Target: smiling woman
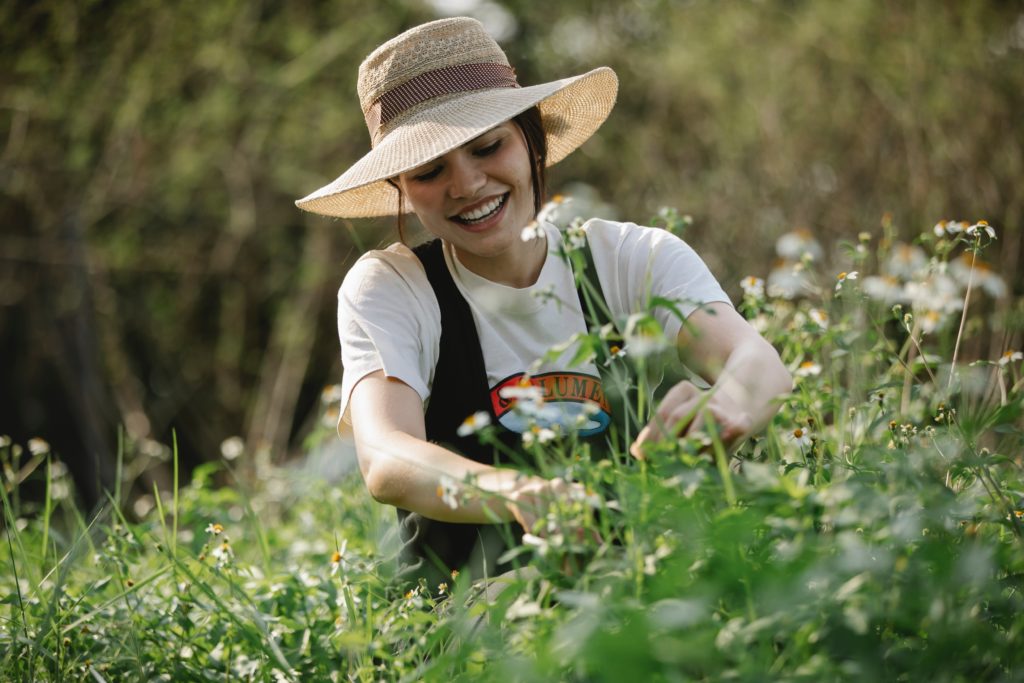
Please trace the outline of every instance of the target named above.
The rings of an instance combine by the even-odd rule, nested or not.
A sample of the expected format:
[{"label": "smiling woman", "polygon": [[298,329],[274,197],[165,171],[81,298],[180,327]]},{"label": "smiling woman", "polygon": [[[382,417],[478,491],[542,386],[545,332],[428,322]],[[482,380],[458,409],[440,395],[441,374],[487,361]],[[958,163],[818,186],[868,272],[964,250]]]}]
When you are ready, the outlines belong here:
[{"label": "smiling woman", "polygon": [[[418,26],[381,45],[360,66],[359,94],[374,148],[333,182],[296,203],[302,208],[327,215],[351,217],[389,215],[411,209],[434,240],[411,249],[402,243],[363,255],[346,276],[340,290],[338,321],[344,370],[340,416],[352,424],[360,467],[369,491],[379,501],[398,507],[403,574],[436,585],[456,569],[480,578],[511,569],[505,552],[524,537],[569,531],[549,528],[548,507],[558,500],[589,500],[580,483],[538,475],[539,446],[570,435],[568,443],[600,445],[627,411],[607,395],[603,370],[612,359],[643,355],[644,344],[630,345],[630,331],[655,329],[679,348],[668,363],[686,363],[712,386],[704,390],[685,380],[671,387],[630,448],[640,458],[651,444],[709,426],[730,443],[764,426],[776,409],[775,399],[790,388],[790,378],[774,350],[736,312],[705,264],[690,247],[669,232],[594,218],[566,241],[555,225],[536,221],[544,196],[544,170],[584,143],[609,115],[617,93],[617,76],[607,67],[541,85],[521,87],[502,50],[474,19],[454,18]],[[579,337],[603,324],[591,314],[600,308],[613,327],[626,330],[626,347],[614,349],[603,363],[579,347]],[[601,303],[591,309],[569,250],[582,250]],[[484,446],[476,432],[488,429],[494,440]],[[650,311],[651,296],[673,303]],[[498,527],[511,522],[513,534]]]}]

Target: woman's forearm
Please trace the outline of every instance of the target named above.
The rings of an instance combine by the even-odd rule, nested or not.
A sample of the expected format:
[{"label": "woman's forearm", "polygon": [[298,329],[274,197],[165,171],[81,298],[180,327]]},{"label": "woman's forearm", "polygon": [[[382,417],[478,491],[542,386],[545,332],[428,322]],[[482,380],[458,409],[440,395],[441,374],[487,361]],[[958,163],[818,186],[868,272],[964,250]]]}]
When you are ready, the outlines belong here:
[{"label": "woman's forearm", "polygon": [[[513,513],[506,503],[530,477],[514,470],[495,467],[476,462],[440,446],[399,431],[379,435],[357,444],[360,463],[368,489],[378,501],[422,514],[428,518],[451,522],[480,523],[513,520]],[[455,492],[444,490],[454,485]]]},{"label": "woman's forearm", "polygon": [[792,390],[792,377],[781,361],[775,349],[764,339],[757,337],[744,340],[732,351],[712,388],[712,392],[722,394],[738,406],[750,419],[749,433],[756,433],[766,426],[779,409],[779,398]]}]

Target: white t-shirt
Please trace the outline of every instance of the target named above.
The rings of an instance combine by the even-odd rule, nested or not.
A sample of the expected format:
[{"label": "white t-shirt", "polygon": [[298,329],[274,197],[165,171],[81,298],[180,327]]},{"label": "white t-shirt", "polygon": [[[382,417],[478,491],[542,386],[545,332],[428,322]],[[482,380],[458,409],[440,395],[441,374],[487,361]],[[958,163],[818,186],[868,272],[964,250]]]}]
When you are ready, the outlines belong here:
[{"label": "white t-shirt", "polygon": [[[545,224],[549,252],[536,284],[521,289],[491,282],[462,266],[448,243],[444,245],[445,261],[458,289],[468,303],[477,328],[496,415],[502,424],[516,432],[525,429],[520,416],[499,397],[500,388],[515,383],[527,372],[533,384],[543,387],[546,405],[561,407],[563,420],[574,421],[588,402],[599,404],[601,411],[586,411],[591,420],[580,435],[603,430],[608,418],[599,373],[593,363],[568,367],[574,351],[571,346],[554,361],[544,360],[548,351],[587,329],[569,262],[552,252],[563,240],[556,226]],[[347,419],[348,400],[355,383],[377,369],[413,388],[425,403],[429,399],[441,338],[440,308],[418,256],[401,243],[386,248],[365,253],[348,272],[339,291],[338,323],[343,365],[341,414]],[[684,242],[665,230],[594,218],[584,224],[600,283],[613,320],[624,321],[630,314],[646,310],[645,304],[653,294],[676,301],[684,318],[703,304],[730,301],[701,258]],[[683,322],[665,306],[652,311],[667,339],[675,341]]]}]

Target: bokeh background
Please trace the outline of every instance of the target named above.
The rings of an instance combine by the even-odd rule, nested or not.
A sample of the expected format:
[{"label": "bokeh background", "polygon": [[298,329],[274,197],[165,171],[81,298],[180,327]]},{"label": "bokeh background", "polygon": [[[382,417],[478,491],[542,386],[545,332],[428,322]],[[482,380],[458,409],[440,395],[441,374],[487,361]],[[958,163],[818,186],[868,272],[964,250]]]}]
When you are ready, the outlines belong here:
[{"label": "bokeh background", "polygon": [[417,23],[451,14],[476,15],[502,43],[525,85],[611,65],[622,79],[618,106],[600,134],[551,172],[552,192],[584,182],[621,218],[646,223],[665,205],[694,217],[686,235],[733,295],[743,275],[767,276],[778,236],[797,228],[809,230],[826,248],[824,268],[843,266],[842,244],[865,230],[879,236],[883,214],[908,241],[942,218],[990,221],[1000,237],[985,255],[1008,282],[1012,294],[995,304],[1004,337],[1020,336],[1024,205],[1024,3],[1007,0],[831,1],[511,0],[287,0],[81,2],[41,0],[0,5],[0,432],[20,443],[42,436],[71,469],[86,507],[96,503],[113,478],[119,450],[128,463],[145,459],[143,491],[167,481],[167,446],[175,435],[183,469],[221,456],[225,438],[249,459],[287,460],[301,453],[320,423],[321,392],[341,377],[334,318],[336,290],[347,268],[363,250],[395,240],[393,222],[331,220],[298,212],[292,202],[335,177],[369,148],[355,93],[357,64],[380,42]]}]

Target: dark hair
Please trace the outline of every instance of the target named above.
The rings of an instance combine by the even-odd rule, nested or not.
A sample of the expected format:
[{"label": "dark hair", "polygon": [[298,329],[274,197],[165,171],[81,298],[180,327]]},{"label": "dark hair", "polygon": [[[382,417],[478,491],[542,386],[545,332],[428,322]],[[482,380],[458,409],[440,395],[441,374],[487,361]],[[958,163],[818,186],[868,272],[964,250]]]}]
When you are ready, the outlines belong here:
[{"label": "dark hair", "polygon": [[[546,137],[540,112],[536,105],[516,116],[512,120],[520,129],[523,133],[531,166],[531,177],[534,201],[534,217],[538,213],[546,200],[546,168],[547,150]],[[400,242],[405,243],[404,195],[399,184],[393,179],[387,180],[396,189],[398,196],[397,228]]]}]

